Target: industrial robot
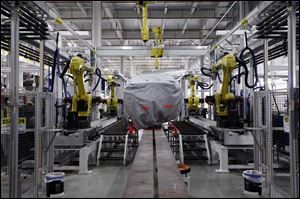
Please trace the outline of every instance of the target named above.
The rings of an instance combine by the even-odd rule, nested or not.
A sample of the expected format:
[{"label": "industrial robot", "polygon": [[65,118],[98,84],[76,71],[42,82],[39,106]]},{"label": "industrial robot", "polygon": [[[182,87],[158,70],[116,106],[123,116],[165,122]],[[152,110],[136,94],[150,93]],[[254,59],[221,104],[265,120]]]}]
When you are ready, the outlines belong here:
[{"label": "industrial robot", "polygon": [[107,116],[117,116],[118,112],[118,103],[121,103],[121,101],[117,98],[116,93],[116,87],[121,85],[117,83],[117,80],[115,76],[110,75],[106,80],[107,80],[108,87],[110,87],[110,96],[103,102],[107,104]]},{"label": "industrial robot", "polygon": [[208,89],[211,87],[206,87],[209,85],[206,83],[204,83],[200,81],[200,77],[197,75],[190,75],[189,73],[188,78],[190,91],[190,95],[186,100],[185,98],[185,103],[187,103],[188,111],[188,115],[191,116],[197,116],[195,117],[201,116],[202,118],[206,118],[207,110],[206,108],[199,108],[199,104],[202,103],[204,103],[204,99],[200,99],[196,94],[196,91],[199,85],[201,89]]},{"label": "industrial robot", "polygon": [[70,63],[68,67],[70,73],[72,74],[74,83],[74,94],[71,99],[67,98],[66,97],[65,102],[71,102],[71,111],[68,112],[67,125],[67,129],[73,129],[90,128],[90,118],[92,106],[92,103],[97,101],[101,102],[100,97],[92,97],[91,93],[86,91],[84,84],[84,72],[86,71],[89,76],[89,85],[91,86],[93,80],[93,76],[95,72],[94,68],[87,64],[81,56],[82,55],[78,55],[71,58]]},{"label": "industrial robot", "polygon": [[212,79],[215,80],[216,79],[218,70],[223,70],[223,80],[220,92],[216,92],[214,96],[206,96],[205,100],[209,105],[215,104],[216,108],[216,113],[217,127],[236,128],[240,128],[243,126],[242,122],[239,117],[239,106],[243,102],[243,98],[239,96],[235,96],[234,94],[229,92],[229,86],[231,78],[232,71],[236,68],[237,62],[235,56],[232,54],[225,53],[223,57],[216,64],[212,65],[211,69],[212,75]]},{"label": "industrial robot", "polygon": [[197,115],[198,112],[199,114],[199,106],[200,100],[198,96],[196,94],[196,85],[197,81],[200,81],[200,77],[196,75],[193,75],[188,78],[189,82],[190,89],[191,93],[187,100],[188,108],[189,115]]}]

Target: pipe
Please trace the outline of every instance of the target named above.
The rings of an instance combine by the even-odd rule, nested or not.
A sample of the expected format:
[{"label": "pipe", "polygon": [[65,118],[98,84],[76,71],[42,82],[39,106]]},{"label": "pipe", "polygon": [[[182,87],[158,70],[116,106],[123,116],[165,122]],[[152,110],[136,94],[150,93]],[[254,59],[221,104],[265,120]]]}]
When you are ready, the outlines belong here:
[{"label": "pipe", "polygon": [[[265,18],[257,24],[257,26],[261,26],[263,24],[268,20],[272,18],[273,15],[271,15]],[[286,3],[288,2],[285,3],[278,8],[276,12],[277,14],[277,12],[281,12],[281,11],[286,9],[287,4]]]},{"label": "pipe", "polygon": [[[253,16],[257,16],[257,13],[262,11],[267,8],[267,7],[273,3],[273,1],[267,1],[265,2],[264,2],[259,5],[252,10],[245,18],[245,20],[250,21],[248,20],[253,19]],[[217,43],[216,45],[219,45],[224,41],[238,29],[242,24],[241,22],[238,22],[232,30]],[[214,50],[213,47],[210,51],[211,52],[215,51]]]},{"label": "pipe", "polygon": [[228,9],[222,17],[217,23],[211,30],[204,39],[199,45],[199,46],[203,46],[202,45],[210,35],[221,22],[233,7],[237,2],[236,0],[235,2],[233,2],[229,9]]},{"label": "pipe", "polygon": [[276,28],[281,26],[283,22],[287,23],[286,16],[287,18],[287,13],[284,13],[282,16],[271,22],[267,25],[262,27],[257,33],[257,34],[261,34],[262,33],[266,30],[270,31],[276,29]]},{"label": "pipe", "polygon": [[[53,18],[58,18],[59,16],[56,10],[44,2],[40,1],[34,1],[35,4],[41,8],[44,12],[49,13],[49,15]],[[81,38],[70,26],[69,23],[65,22],[64,21],[61,25],[69,31],[74,36],[81,42],[91,50],[93,51],[94,50],[92,46],[86,41]]]}]

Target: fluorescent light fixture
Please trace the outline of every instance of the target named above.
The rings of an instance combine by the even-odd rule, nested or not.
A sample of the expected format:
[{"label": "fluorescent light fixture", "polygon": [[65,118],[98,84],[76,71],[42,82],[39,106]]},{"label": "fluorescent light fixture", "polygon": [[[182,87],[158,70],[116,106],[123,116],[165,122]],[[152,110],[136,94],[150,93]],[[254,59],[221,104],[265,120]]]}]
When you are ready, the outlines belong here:
[{"label": "fluorescent light fixture", "polygon": [[74,43],[74,47],[77,47],[77,45],[78,44]]},{"label": "fluorescent light fixture", "polygon": [[50,31],[54,31],[53,27],[47,22],[46,22],[50,30]]},{"label": "fluorescent light fixture", "polygon": [[130,46],[123,46],[120,48],[125,50],[128,49],[132,49],[132,47]]},{"label": "fluorescent light fixture", "polygon": [[72,45],[70,42],[66,43],[69,44],[67,45],[71,47]]},{"label": "fluorescent light fixture", "polygon": [[[89,31],[73,31],[76,33],[81,36],[89,36]],[[72,33],[68,31],[60,31],[60,34],[63,36],[72,36]]]},{"label": "fluorescent light fixture", "polygon": [[207,46],[198,46],[195,48],[200,49],[207,49],[209,47]]},{"label": "fluorescent light fixture", "polygon": [[[226,35],[231,31],[227,30],[217,30],[216,33],[216,35]],[[244,35],[245,30],[237,30],[232,34],[235,35]],[[246,30],[246,33],[249,34],[251,34],[249,33],[251,32]]]}]

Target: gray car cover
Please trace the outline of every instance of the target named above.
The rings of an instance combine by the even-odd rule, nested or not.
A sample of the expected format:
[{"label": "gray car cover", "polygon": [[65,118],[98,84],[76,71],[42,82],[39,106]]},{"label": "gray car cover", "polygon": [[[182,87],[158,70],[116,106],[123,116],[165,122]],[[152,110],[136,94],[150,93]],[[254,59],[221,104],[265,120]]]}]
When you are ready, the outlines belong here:
[{"label": "gray car cover", "polygon": [[152,74],[150,75],[138,75],[129,81],[129,84],[125,87],[124,94],[124,114],[127,119],[131,118],[137,129],[142,129],[156,126],[169,121],[176,118],[179,114],[181,110],[184,103],[183,93],[181,89],[172,76],[161,74]]}]

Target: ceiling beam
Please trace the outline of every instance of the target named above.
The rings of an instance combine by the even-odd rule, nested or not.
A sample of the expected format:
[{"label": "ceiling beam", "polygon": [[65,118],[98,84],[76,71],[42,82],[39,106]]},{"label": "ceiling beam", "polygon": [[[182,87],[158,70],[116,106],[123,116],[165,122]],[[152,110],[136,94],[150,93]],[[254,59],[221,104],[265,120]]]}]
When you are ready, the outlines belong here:
[{"label": "ceiling beam", "polygon": [[[115,56],[131,56],[150,57],[151,51],[151,47],[145,46],[133,47],[135,46],[122,46],[106,47],[102,46],[101,48],[97,47],[97,54],[100,56],[112,57]],[[199,47],[185,46],[178,46],[174,47],[170,46],[165,46],[164,51],[164,56],[171,56],[169,57],[176,56],[190,56],[188,57],[205,55],[208,51],[207,49],[200,49]]]},{"label": "ceiling beam", "polygon": [[166,4],[165,2],[164,11],[165,16],[166,15],[168,10],[167,2]]},{"label": "ceiling beam", "polygon": [[[168,6],[166,2],[164,6],[165,7],[164,11],[164,15],[166,16],[166,15],[168,11]],[[162,32],[164,32],[164,27],[165,29],[166,20],[164,16],[164,18],[162,24]]]},{"label": "ceiling beam", "polygon": [[[115,29],[118,37],[122,40],[123,40],[122,32],[119,30],[122,29],[122,26],[119,20],[118,19],[114,19],[113,16],[112,12],[109,7],[104,7],[105,14],[107,15],[111,22],[113,29]],[[106,5],[110,3],[105,3]]]},{"label": "ceiling beam", "polygon": [[[190,18],[187,18],[184,23],[181,34],[184,34],[188,25],[188,24],[190,20]],[[194,2],[192,5],[191,12],[190,10],[190,15],[194,15],[193,14],[197,6],[197,2]]]},{"label": "ceiling beam", "polygon": [[110,46],[112,45],[110,41],[108,40],[104,40],[104,43],[105,41],[107,45]]},{"label": "ceiling beam", "polygon": [[82,6],[81,3],[77,2],[76,3],[76,4],[80,9],[85,16],[88,16],[87,12],[85,10]]},{"label": "ceiling beam", "polygon": [[[49,13],[49,17],[50,16],[53,18],[61,17],[60,13],[54,8],[56,6],[49,4],[45,3],[47,2],[38,1],[34,1],[34,3],[38,6],[44,11],[47,13]],[[61,24],[63,25],[62,26],[72,33],[77,39],[90,49],[92,50],[93,49],[91,45],[86,41],[81,38],[73,29],[70,24],[71,23],[65,22]]]}]

